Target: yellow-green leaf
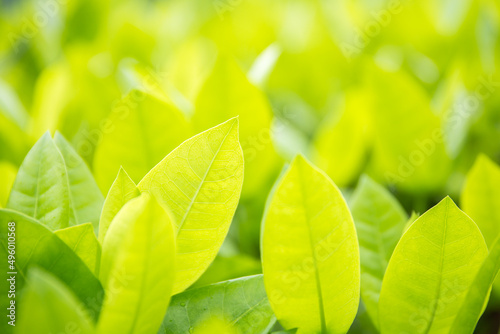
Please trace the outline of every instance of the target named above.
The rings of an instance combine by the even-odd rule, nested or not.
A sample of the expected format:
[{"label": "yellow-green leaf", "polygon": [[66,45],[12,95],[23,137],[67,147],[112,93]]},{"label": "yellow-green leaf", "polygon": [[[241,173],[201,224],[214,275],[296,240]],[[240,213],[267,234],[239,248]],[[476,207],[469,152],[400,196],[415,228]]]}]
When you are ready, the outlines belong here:
[{"label": "yellow-green leaf", "polygon": [[[158,333],[165,334],[190,333],[193,329],[201,331],[210,321],[225,320],[224,328],[239,334],[263,334],[268,333],[270,328],[276,321],[269,303],[264,286],[262,275],[255,275],[222,282],[195,289],[190,289],[173,297],[167,313]],[[210,333],[224,333],[222,331]]]},{"label": "yellow-green leaf", "polygon": [[374,324],[378,329],[378,302],[384,274],[392,254],[402,234],[408,218],[404,210],[390,192],[366,176],[361,181],[352,198],[350,205],[357,230],[360,246],[361,268],[361,296],[368,313]]},{"label": "yellow-green leaf", "polygon": [[337,110],[324,121],[319,128],[314,142],[316,161],[318,161],[318,165],[328,174],[337,185],[342,187],[350,184],[359,174],[367,159],[368,151],[370,147],[369,134],[369,112],[366,111],[371,107],[369,95],[362,91],[358,90],[354,90],[347,93]]},{"label": "yellow-green leaf", "polygon": [[201,89],[195,103],[195,113],[193,117],[193,123],[197,131],[201,131],[209,127],[214,126],[232,117],[239,116],[241,121],[241,144],[245,158],[245,177],[244,194],[249,194],[259,189],[268,180],[270,173],[274,171],[277,160],[273,147],[271,137],[272,133],[271,129],[272,109],[263,92],[249,82],[243,71],[239,68],[235,61],[221,56],[216,62],[212,71]]},{"label": "yellow-green leaf", "polygon": [[[98,317],[104,292],[100,282],[78,256],[59,238],[45,226],[32,218],[12,210],[0,209],[0,256],[6,259],[12,247],[9,237],[13,223],[15,228],[15,261],[14,265],[16,273],[16,289],[18,293],[22,291],[28,271],[32,268],[38,267],[48,271],[64,283],[79,299],[86,307],[93,319]],[[4,270],[0,286],[3,291],[8,291],[8,282],[5,278],[8,270]],[[0,306],[3,310],[9,302],[6,293],[0,296]],[[3,322],[0,326],[0,333],[11,333],[12,327]]]},{"label": "yellow-green leaf", "polygon": [[94,170],[96,178],[101,190],[107,191],[113,182],[120,167],[125,168],[134,182],[138,182],[152,168],[164,158],[167,154],[184,140],[188,138],[191,133],[190,128],[183,114],[173,106],[143,91],[134,89],[127,96],[122,99],[106,121],[106,127],[101,140],[96,149],[94,161]]},{"label": "yellow-green leaf", "polygon": [[17,168],[9,162],[0,162],[0,208],[5,206],[7,203],[8,197],[16,177],[17,172]]},{"label": "yellow-green leaf", "polygon": [[484,311],[487,304],[492,286],[500,270],[500,238],[497,239],[490,248],[490,252],[481,267],[476,276],[474,281],[469,289],[467,294],[455,319],[452,329],[449,333],[458,334],[472,334],[480,317]]},{"label": "yellow-green leaf", "polygon": [[90,223],[83,224],[70,227],[56,231],[55,233],[72,251],[80,257],[80,258],[95,275],[98,273],[101,251],[101,247],[94,233],[93,225]]},{"label": "yellow-green leaf", "polygon": [[122,207],[130,200],[140,195],[140,192],[135,183],[130,178],[124,169],[120,168],[118,175],[111,187],[104,203],[99,224],[98,240],[102,244],[105,236],[113,219]]},{"label": "yellow-green leaf", "polygon": [[31,333],[44,334],[65,333],[94,334],[94,326],[87,315],[82,310],[81,304],[68,288],[60,281],[49,273],[37,268],[32,268],[28,274],[27,286],[22,295],[19,308],[19,319],[15,328],[15,334],[22,334]]},{"label": "yellow-green leaf", "polygon": [[405,233],[398,244],[389,263],[384,279],[379,304],[379,319],[382,334],[403,333],[449,333],[465,296],[488,252],[485,242],[476,224],[447,197],[416,220]]},{"label": "yellow-green leaf", "polygon": [[278,183],[269,200],[264,219],[262,247],[264,279],[271,305],[278,319],[285,329],[299,328],[299,333],[346,333],[354,320],[359,302],[360,284],[360,264],[358,244],[353,220],[341,193],[331,180],[321,171],[313,166],[302,157],[298,156]]},{"label": "yellow-green leaf", "polygon": [[[463,209],[475,222],[478,226],[482,233],[488,246],[491,246],[493,242],[500,234],[500,167],[486,156],[481,154],[476,160],[473,166],[468,173],[466,179],[461,195],[461,201]],[[500,291],[500,278],[494,283],[495,292]]]},{"label": "yellow-green leaf", "polygon": [[128,202],[116,216],[113,221],[104,240],[101,263],[100,278],[105,288],[106,296],[98,323],[98,333],[106,334],[111,333],[156,333],[166,312],[169,303],[174,281],[174,269],[175,246],[173,227],[170,216],[157,202],[150,194],[144,194]]},{"label": "yellow-green leaf", "polygon": [[89,169],[83,160],[61,134],[56,133],[54,140],[47,131],[32,148],[22,163],[12,189],[7,207],[19,211],[40,221],[51,229],[56,230],[70,226],[90,222],[97,228],[103,197],[97,186]]},{"label": "yellow-green leaf", "polygon": [[19,170],[8,201],[7,207],[23,213],[38,220],[52,230],[55,230],[69,226],[72,213],[70,207],[70,194],[68,184],[68,176],[63,157],[47,131],[28,153]]},{"label": "yellow-green leaf", "polygon": [[79,156],[69,142],[57,131],[54,137],[54,142],[63,157],[66,169],[68,180],[68,186],[70,193],[70,207],[72,213],[74,224],[80,224],[90,222],[93,224],[95,231],[98,227],[100,211],[101,211],[104,199],[96,183],[92,174],[84,160]]},{"label": "yellow-green leaf", "polygon": [[177,243],[177,252],[176,281],[174,287],[174,294],[184,290],[197,280],[214,259],[227,233],[239,200],[243,179],[243,156],[238,139],[238,119],[234,118],[222,124],[197,135],[186,141],[172,152],[160,163],[148,173],[138,186],[141,191],[148,191],[155,195],[159,202],[167,206],[175,217],[175,231]]},{"label": "yellow-green leaf", "polygon": [[500,232],[500,167],[484,155],[479,155],[475,163],[469,172],[461,196],[461,201],[463,209],[476,223],[480,229],[488,245],[491,245]]}]

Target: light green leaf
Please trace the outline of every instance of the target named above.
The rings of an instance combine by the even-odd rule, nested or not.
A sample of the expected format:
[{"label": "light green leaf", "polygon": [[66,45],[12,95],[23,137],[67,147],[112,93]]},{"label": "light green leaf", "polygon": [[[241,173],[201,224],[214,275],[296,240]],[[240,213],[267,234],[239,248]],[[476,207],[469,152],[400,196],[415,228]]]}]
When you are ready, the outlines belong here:
[{"label": "light green leaf", "polygon": [[26,129],[29,121],[29,115],[25,109],[20,99],[16,94],[15,90],[2,80],[0,80],[0,114],[4,115],[8,119],[21,129]]},{"label": "light green leaf", "polygon": [[[375,137],[373,141],[373,151],[371,157],[371,167],[378,179],[388,183],[392,183],[408,191],[421,192],[427,191],[432,192],[443,187],[450,174],[451,160],[446,152],[441,129],[441,121],[438,115],[434,114],[430,107],[431,103],[429,95],[417,81],[405,72],[402,71],[391,73],[374,68],[369,74],[371,86],[367,88],[372,90],[374,101],[373,126]],[[393,89],[386,89],[389,85]]]},{"label": "light green leaf", "polygon": [[70,226],[70,220],[72,215],[70,207],[70,197],[67,172],[62,155],[53,141],[49,133],[47,131],[28,153],[19,170],[8,201],[7,207],[16,210],[36,219],[51,229],[54,230]]},{"label": "light green leaf", "polygon": [[209,127],[214,126],[232,117],[238,116],[241,120],[240,138],[245,160],[245,176],[244,195],[253,193],[261,188],[264,183],[269,180],[270,175],[276,167],[277,157],[274,151],[271,138],[272,132],[271,127],[272,109],[263,92],[251,84],[243,72],[235,61],[225,57],[218,58],[210,75],[205,82],[195,102],[195,112],[192,120],[196,130],[201,131]]},{"label": "light green leaf", "polygon": [[379,327],[378,320],[378,303],[383,277],[392,254],[402,234],[408,217],[404,210],[390,192],[366,176],[364,175],[351,200],[351,209],[358,235],[360,247],[361,269],[361,296],[368,313],[376,327]]},{"label": "light green leaf", "polygon": [[174,267],[175,247],[174,235],[172,223],[168,213],[163,209],[151,195],[145,193],[129,202],[119,211],[112,223],[104,240],[101,264],[100,277],[105,287],[107,296],[105,300],[97,328],[99,333],[105,334],[112,333],[155,333],[159,327],[168,307],[174,281],[175,271]]},{"label": "light green leaf", "polygon": [[0,160],[6,160],[18,165],[22,162],[23,158],[31,145],[31,138],[10,119],[0,111]]},{"label": "light green leaf", "polygon": [[93,225],[90,222],[85,224],[77,225],[56,231],[55,234],[84,262],[94,275],[98,274],[101,251],[101,247],[94,233]]},{"label": "light green leaf", "polygon": [[190,135],[191,131],[186,119],[180,111],[173,106],[151,95],[139,90],[132,90],[113,111],[106,121],[107,126],[101,140],[96,149],[94,161],[94,170],[97,181],[102,191],[106,192],[110,187],[120,167],[122,165],[136,183],[152,168],[158,163],[173,149]]},{"label": "light green leaf", "polygon": [[[11,210],[4,209],[0,211],[0,254],[3,258],[7,258],[8,242],[8,222],[15,222],[16,254],[15,268],[17,272],[16,288],[19,293],[25,284],[26,272],[31,268],[36,266],[46,270],[55,276],[71,289],[81,302],[85,304],[91,316],[96,319],[99,313],[104,292],[100,283],[78,256],[62,241],[53,233],[43,225],[26,215]],[[7,294],[2,294],[0,301],[2,309],[8,303]],[[7,280],[1,279],[0,286],[4,291],[8,291]],[[0,325],[0,332],[11,333],[7,327],[2,327],[7,323],[3,322]],[[4,271],[3,276],[8,271]]]},{"label": "light green leaf", "polygon": [[19,308],[19,320],[16,326],[15,333],[23,334],[30,333],[45,334],[77,332],[81,334],[90,334],[94,333],[93,325],[87,315],[82,310],[79,302],[68,288],[60,281],[55,277],[40,269],[32,268],[28,275],[27,286],[23,293]]},{"label": "light green leaf", "polygon": [[74,85],[72,82],[72,75],[70,66],[65,62],[54,62],[52,65],[45,67],[36,79],[36,83],[33,94],[33,104],[31,112],[33,121],[31,123],[30,133],[36,138],[40,136],[47,131],[54,132],[60,125],[67,107],[75,92]]},{"label": "light green leaf", "polygon": [[135,183],[130,178],[124,169],[120,168],[118,175],[111,187],[111,188],[105,200],[100,219],[98,239],[102,245],[106,234],[113,219],[122,207],[129,201],[134,198],[139,196],[140,192]]},{"label": "light green leaf", "polygon": [[213,333],[222,334],[239,334],[228,322],[223,320],[216,317],[214,317],[202,322],[196,326],[192,332],[194,334],[215,334]]},{"label": "light green leaf", "polygon": [[103,199],[90,171],[84,162],[61,134],[56,133],[54,141],[47,131],[29,152],[19,170],[9,199],[7,207],[19,211],[32,217],[54,230],[83,223],[90,222],[97,228]]},{"label": "light green leaf", "polygon": [[176,281],[174,285],[174,293],[182,292],[199,278],[215,257],[227,233],[238,202],[243,181],[243,156],[238,140],[238,119],[234,118],[222,124],[197,135],[186,141],[172,152],[160,163],[145,176],[138,186],[141,191],[151,192],[159,201],[170,209],[174,216],[177,251]]},{"label": "light green leaf", "polygon": [[500,239],[497,239],[493,244],[487,257],[478,272],[466,296],[456,317],[451,330],[450,333],[457,334],[472,334],[480,317],[484,311],[489,298],[490,291],[500,269]]},{"label": "light green leaf", "polygon": [[236,279],[186,291],[173,297],[169,308],[158,334],[166,334],[189,333],[207,321],[214,319],[220,319],[227,322],[238,334],[252,334],[267,333],[275,321],[274,316],[265,292],[262,275],[257,275]]},{"label": "light green leaf", "polygon": [[219,254],[199,279],[195,282],[191,288],[200,287],[240,277],[261,274],[262,270],[261,261],[248,255],[240,254],[229,256],[224,256]]},{"label": "light green leaf", "polygon": [[96,183],[91,172],[85,162],[76,152],[73,148],[58,131],[54,137],[54,142],[62,155],[65,163],[70,193],[70,206],[73,213],[74,225],[90,222],[93,224],[95,230],[97,230],[99,222],[99,217],[102,207],[104,201],[103,196]]},{"label": "light green leaf", "polygon": [[[461,202],[463,209],[476,223],[481,231],[488,246],[491,246],[493,242],[500,234],[500,213],[498,209],[500,206],[500,167],[487,157],[486,155],[480,154],[472,167],[469,171],[461,194]],[[495,293],[500,291],[500,278],[494,282]]]},{"label": "light green leaf", "polygon": [[403,233],[407,231],[409,228],[420,216],[419,214],[413,211],[407,221],[404,228]]},{"label": "light green leaf", "polygon": [[353,220],[340,191],[324,173],[305,160],[301,155],[294,159],[288,170],[277,184],[269,200],[263,223],[262,257],[265,284],[273,310],[282,326],[286,329],[299,328],[298,333],[346,333],[355,317],[359,301],[360,277],[358,244]]},{"label": "light green leaf", "polygon": [[7,202],[11,189],[15,180],[17,172],[17,168],[9,162],[0,162],[0,208],[6,206]]},{"label": "light green leaf", "polygon": [[[329,115],[321,124],[319,128],[314,142],[315,152],[315,161],[318,161],[318,166],[326,172],[338,186],[342,187],[351,184],[358,176],[367,159],[368,151],[371,145],[369,135],[370,114],[369,112],[371,107],[369,94],[361,90],[354,90],[346,93],[343,100],[333,114]],[[338,163],[341,159],[342,163]]]},{"label": "light green leaf", "polygon": [[484,155],[479,155],[470,171],[467,175],[466,182],[462,191],[461,197],[461,201],[463,209],[476,223],[480,229],[486,241],[487,245],[491,245],[500,233],[500,167]]},{"label": "light green leaf", "polygon": [[451,199],[447,197],[416,220],[405,233],[398,244],[389,263],[384,279],[379,304],[379,316],[381,333],[449,333],[465,296],[488,252],[485,242],[476,224],[455,205]]}]

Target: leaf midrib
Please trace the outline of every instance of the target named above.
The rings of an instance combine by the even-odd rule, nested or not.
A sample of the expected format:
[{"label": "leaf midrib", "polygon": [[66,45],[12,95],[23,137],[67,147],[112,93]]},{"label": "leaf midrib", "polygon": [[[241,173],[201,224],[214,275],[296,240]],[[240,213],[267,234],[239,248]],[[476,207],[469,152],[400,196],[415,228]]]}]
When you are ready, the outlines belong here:
[{"label": "leaf midrib", "polygon": [[130,328],[130,334],[135,334],[135,328],[137,325],[140,311],[143,307],[144,298],[146,282],[150,265],[151,254],[153,246],[152,245],[152,233],[153,233],[151,224],[147,224],[148,228],[146,232],[147,234],[147,242],[145,250],[146,254],[146,259],[141,278],[142,283],[140,289],[139,299],[137,305],[135,316],[132,324]]},{"label": "leaf midrib", "polygon": [[439,270],[440,275],[439,276],[438,285],[437,290],[435,294],[436,296],[435,301],[432,306],[432,311],[431,316],[427,325],[427,327],[424,332],[426,334],[430,333],[436,314],[441,295],[443,270],[444,264],[444,257],[446,237],[447,224],[449,208],[449,203],[450,202],[446,201],[445,214],[444,220],[443,235],[442,241],[441,256]]},{"label": "leaf midrib", "polygon": [[184,215],[181,220],[179,224],[179,226],[176,232],[177,237],[180,232],[184,224],[197,197],[198,196],[201,189],[202,188],[214,162],[220,151],[228,136],[231,132],[234,126],[235,122],[233,120],[233,122],[222,140],[209,165],[203,177],[200,181],[199,185],[186,210]]},{"label": "leaf midrib", "polygon": [[[327,329],[324,308],[322,289],[318,265],[318,263],[315,252],[314,243],[312,239],[312,230],[310,224],[310,218],[308,212],[307,205],[304,205],[304,209],[308,234],[308,238],[313,260],[314,266],[316,285],[317,292],[318,296],[318,301],[320,317],[321,325],[321,333],[327,333]],[[298,172],[299,178],[300,196],[303,204],[305,202],[304,194],[306,190],[304,186],[304,182],[300,169]]]},{"label": "leaf midrib", "polygon": [[[79,225],[79,221],[77,216],[77,212],[74,201],[73,196],[71,189],[70,172],[66,163],[66,160],[64,155],[61,150],[57,145],[55,142],[53,142],[55,147],[57,151],[60,155],[63,163],[62,163],[64,170],[66,174],[66,182],[68,194],[68,199],[69,205],[71,212],[71,216],[73,216],[75,225]],[[70,224],[70,217],[68,217],[68,221],[66,227],[72,226]]]}]

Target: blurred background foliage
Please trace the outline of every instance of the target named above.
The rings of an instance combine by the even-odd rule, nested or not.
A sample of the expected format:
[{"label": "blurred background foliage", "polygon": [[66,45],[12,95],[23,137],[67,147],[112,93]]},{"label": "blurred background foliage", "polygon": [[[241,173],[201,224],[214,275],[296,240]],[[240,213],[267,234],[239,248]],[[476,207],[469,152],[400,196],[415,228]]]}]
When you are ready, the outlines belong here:
[{"label": "blurred background foliage", "polygon": [[[300,151],[327,172],[348,196],[364,172],[391,189],[408,211],[422,212],[448,194],[458,201],[465,175],[479,153],[484,153],[496,162],[500,162],[500,19],[500,3],[496,0],[182,0],[147,1],[85,0],[1,0],[0,13],[0,206],[4,206],[16,172],[29,148],[45,131],[60,131],[90,165],[104,196],[122,165],[136,183],[169,152],[187,138],[239,114],[240,118],[240,138],[245,156],[245,179],[242,199],[229,236],[217,259],[199,285],[259,272],[259,231],[265,200],[284,163]],[[358,321],[352,331],[361,327]]]}]

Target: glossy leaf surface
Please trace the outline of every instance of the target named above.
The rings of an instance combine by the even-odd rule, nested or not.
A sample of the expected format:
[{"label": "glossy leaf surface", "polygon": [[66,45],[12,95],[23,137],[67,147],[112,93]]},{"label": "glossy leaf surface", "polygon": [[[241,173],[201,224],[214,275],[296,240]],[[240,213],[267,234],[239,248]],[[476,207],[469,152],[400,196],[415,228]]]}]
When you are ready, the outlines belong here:
[{"label": "glossy leaf surface", "polygon": [[361,295],[365,306],[374,324],[378,327],[378,302],[383,278],[392,253],[402,234],[408,218],[404,210],[390,192],[366,176],[361,181],[351,200],[351,208],[359,239],[361,264]]},{"label": "glossy leaf surface", "polygon": [[[99,313],[104,292],[100,283],[85,264],[62,240],[43,225],[31,218],[15,211],[2,209],[0,213],[0,240],[1,244],[0,253],[6,254],[8,247],[8,222],[15,222],[16,246],[16,255],[15,267],[17,274],[16,288],[19,293],[25,285],[27,273],[31,267],[39,267],[51,273],[68,287],[86,307],[91,316],[96,319]],[[2,306],[7,304],[7,294],[4,294],[0,300]],[[7,292],[7,280],[2,280],[1,285]],[[4,328],[0,327],[3,333]]]},{"label": "glossy leaf surface", "polygon": [[390,261],[383,282],[379,304],[379,314],[381,333],[448,333],[451,327],[470,286],[488,253],[484,240],[476,224],[455,205],[451,199],[447,197],[416,220],[405,233],[398,244]]},{"label": "glossy leaf surface", "polygon": [[298,155],[275,187],[267,206],[263,224],[262,254],[264,278],[270,301],[278,320],[285,329],[299,328],[298,333],[346,333],[355,317],[359,301],[360,277],[358,244],[353,220],[340,191],[326,175],[308,162],[302,157]]},{"label": "glossy leaf surface", "polygon": [[97,328],[99,333],[105,334],[110,333],[154,333],[158,329],[169,304],[174,280],[175,243],[172,223],[169,215],[156,201],[150,194],[143,194],[128,202],[114,219],[104,240],[101,263],[100,278],[105,288],[107,296],[105,300]]},{"label": "glossy leaf surface", "polygon": [[21,300],[19,312],[19,318],[15,332],[20,334],[31,333],[46,334],[76,332],[83,334],[91,334],[95,333],[94,326],[88,316],[83,312],[79,301],[63,283],[49,273],[39,269],[31,269],[28,275],[28,283]]},{"label": "glossy leaf surface", "polygon": [[191,285],[206,269],[215,257],[227,233],[239,200],[243,179],[243,157],[238,138],[238,119],[234,118],[218,126],[208,130],[188,140],[173,151],[145,176],[138,186],[141,191],[147,191],[155,195],[159,201],[170,209],[174,216],[177,253],[176,281],[173,293],[181,292]]},{"label": "glossy leaf surface", "polygon": [[101,244],[103,243],[105,236],[113,219],[123,206],[132,199],[139,196],[140,192],[134,182],[130,178],[124,169],[120,168],[118,175],[111,187],[104,203],[100,219],[98,239]]},{"label": "glossy leaf surface", "polygon": [[134,182],[138,182],[158,163],[173,149],[190,135],[189,125],[181,112],[169,104],[151,95],[139,90],[132,90],[119,104],[110,115],[107,121],[109,125],[96,150],[94,161],[94,169],[97,181],[102,191],[107,191],[112,184],[121,166],[126,170]]},{"label": "glossy leaf surface", "polygon": [[240,278],[186,291],[173,297],[168,311],[158,334],[165,334],[188,333],[194,328],[202,327],[207,322],[221,320],[227,322],[228,327],[235,333],[262,334],[266,333],[275,321],[274,316],[265,292],[262,275],[258,275]]},{"label": "glossy leaf surface", "polygon": [[85,224],[77,225],[56,231],[55,234],[84,262],[94,275],[98,274],[101,251],[101,247],[94,233],[93,225],[90,222]]}]

